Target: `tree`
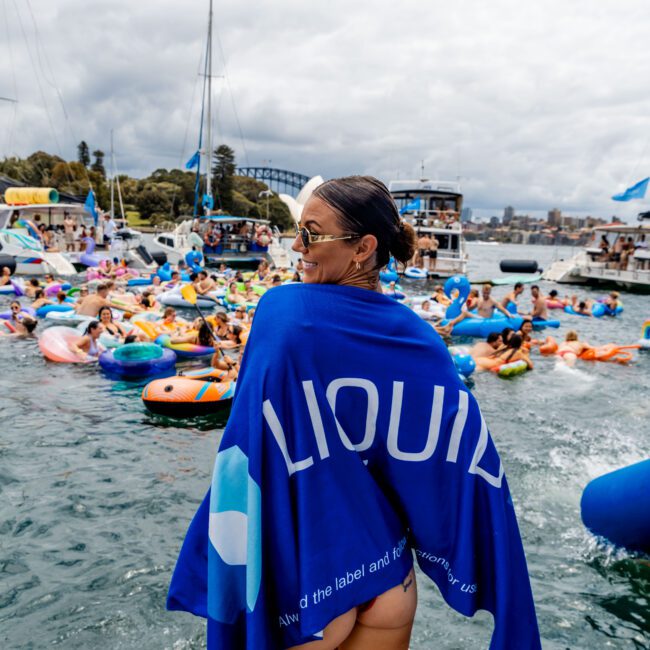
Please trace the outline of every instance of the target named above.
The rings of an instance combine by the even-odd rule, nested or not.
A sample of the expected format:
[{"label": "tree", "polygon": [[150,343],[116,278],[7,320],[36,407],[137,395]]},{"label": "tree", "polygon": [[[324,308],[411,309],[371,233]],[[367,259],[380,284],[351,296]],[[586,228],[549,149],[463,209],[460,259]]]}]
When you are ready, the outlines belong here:
[{"label": "tree", "polygon": [[103,151],[99,150],[95,150],[93,153],[95,160],[91,166],[91,170],[99,173],[102,177],[106,178],[106,174],[104,164],[104,159],[105,155]]},{"label": "tree", "polygon": [[213,182],[217,193],[215,204],[226,212],[231,212],[233,208],[233,195],[234,183],[233,178],[236,170],[235,155],[233,149],[223,143],[214,151],[215,162],[212,170]]},{"label": "tree", "polygon": [[85,141],[81,141],[77,147],[78,155],[78,161],[86,168],[88,168],[90,164],[90,154],[88,145]]}]

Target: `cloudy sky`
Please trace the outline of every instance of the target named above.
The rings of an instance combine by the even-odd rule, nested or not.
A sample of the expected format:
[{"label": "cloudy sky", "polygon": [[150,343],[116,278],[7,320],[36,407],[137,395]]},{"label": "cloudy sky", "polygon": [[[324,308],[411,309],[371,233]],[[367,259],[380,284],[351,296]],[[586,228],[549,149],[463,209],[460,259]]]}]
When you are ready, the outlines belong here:
[{"label": "cloudy sky", "polygon": [[[647,202],[615,203],[608,197],[650,174],[650,94],[648,82],[650,8],[645,0],[444,1],[440,0],[328,0],[322,3],[305,0],[215,0],[215,74],[225,76],[215,81],[217,140],[235,148],[239,164],[271,166],[326,177],[366,172],[387,180],[419,177],[423,160],[426,177],[460,179],[468,206],[499,214],[510,203],[523,213],[558,207],[567,212],[632,218]],[[76,144],[83,138],[93,148],[109,149],[109,131],[113,128],[119,171],[143,177],[155,168],[180,166],[196,149],[200,104],[199,65],[205,42],[208,0],[0,0],[0,96],[17,99],[18,105],[0,101],[0,156],[27,155],[38,148],[74,159]]]}]

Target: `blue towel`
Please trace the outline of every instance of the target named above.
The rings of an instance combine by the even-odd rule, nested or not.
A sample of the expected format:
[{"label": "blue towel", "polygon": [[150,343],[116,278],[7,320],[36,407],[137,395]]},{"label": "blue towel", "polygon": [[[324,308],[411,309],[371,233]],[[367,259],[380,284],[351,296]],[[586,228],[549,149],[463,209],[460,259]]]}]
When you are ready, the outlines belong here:
[{"label": "blue towel", "polygon": [[407,575],[415,557],[422,571],[436,583],[449,606],[470,617],[480,608],[493,612],[495,624],[491,648],[524,650],[541,648],[525,558],[503,467],[477,404],[460,380],[443,342],[428,324],[388,296],[353,287],[293,284],[272,289],[260,301],[242,365],[232,412],[217,453],[211,488],[189,527],[169,590],[167,608],[188,611],[208,619],[208,648],[273,650],[316,639],[331,619],[399,584]]}]

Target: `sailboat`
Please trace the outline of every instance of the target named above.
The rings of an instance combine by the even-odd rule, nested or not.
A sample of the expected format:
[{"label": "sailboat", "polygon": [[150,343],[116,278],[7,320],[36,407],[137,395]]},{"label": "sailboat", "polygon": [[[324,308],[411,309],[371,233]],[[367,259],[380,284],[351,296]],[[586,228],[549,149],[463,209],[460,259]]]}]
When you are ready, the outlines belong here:
[{"label": "sailboat", "polygon": [[[246,268],[256,268],[260,261],[265,260],[278,268],[290,268],[291,262],[288,253],[281,245],[277,228],[271,228],[268,220],[239,216],[216,214],[214,210],[215,202],[212,189],[213,132],[212,125],[212,80],[213,2],[210,0],[207,37],[204,63],[202,103],[198,145],[196,152],[186,165],[187,169],[196,169],[195,193],[193,215],[185,220],[172,231],[159,233],[153,236],[154,245],[166,253],[170,262],[176,263],[195,250],[203,254],[205,264],[217,266],[223,263],[231,267]],[[214,245],[206,246],[200,232],[217,225],[218,241]],[[205,192],[201,193],[202,166],[205,179]],[[206,136],[204,141],[204,126]]]}]

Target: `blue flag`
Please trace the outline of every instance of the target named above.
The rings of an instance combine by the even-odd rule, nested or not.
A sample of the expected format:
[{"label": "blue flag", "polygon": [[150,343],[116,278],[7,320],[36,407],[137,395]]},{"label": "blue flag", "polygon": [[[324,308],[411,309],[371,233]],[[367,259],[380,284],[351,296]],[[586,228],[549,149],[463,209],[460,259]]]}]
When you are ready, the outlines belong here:
[{"label": "blue flag", "polygon": [[408,211],[414,211],[420,209],[420,198],[416,198],[404,206],[399,210],[399,214],[401,215]]},{"label": "blue flag", "polygon": [[90,189],[84,204],[84,208],[93,216],[94,224],[97,225],[98,221],[98,214],[96,208],[95,197],[92,189]]},{"label": "blue flag", "polygon": [[198,150],[197,150],[191,158],[186,162],[185,167],[188,171],[198,166],[200,162],[200,154]]},{"label": "blue flag", "polygon": [[641,199],[645,196],[650,177],[648,177],[640,181],[634,185],[628,188],[624,192],[611,196],[612,200],[619,201],[628,201],[634,199]]},{"label": "blue flag", "polygon": [[[524,553],[504,469],[476,401],[458,377],[448,351],[435,331],[406,307],[379,293],[353,287],[319,284],[293,284],[272,289],[260,300],[242,364],[231,414],[219,446],[211,487],[194,517],[184,541],[169,590],[167,607],[206,617],[209,650],[274,650],[318,639],[326,625],[336,617],[403,582],[416,560],[425,574],[437,584],[448,605],[469,617],[482,608],[494,614],[493,650],[537,650],[541,647]],[[273,346],[268,346],[268,331],[274,334]]]}]

